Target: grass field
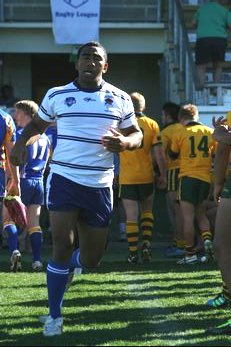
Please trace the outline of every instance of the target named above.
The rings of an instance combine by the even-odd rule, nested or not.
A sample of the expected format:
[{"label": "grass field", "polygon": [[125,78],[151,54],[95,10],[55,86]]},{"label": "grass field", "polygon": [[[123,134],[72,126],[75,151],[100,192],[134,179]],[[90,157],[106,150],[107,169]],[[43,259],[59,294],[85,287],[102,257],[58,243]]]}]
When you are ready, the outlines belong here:
[{"label": "grass field", "polygon": [[[0,288],[0,346],[10,346],[178,346],[231,346],[231,340],[230,336],[216,337],[206,336],[203,330],[220,322],[229,317],[229,310],[208,310],[205,304],[207,299],[215,295],[220,289],[220,277],[216,265],[209,265],[179,266],[172,260],[167,260],[163,255],[165,243],[154,244],[153,261],[149,264],[127,265],[125,261],[127,251],[125,243],[111,242],[107,253],[98,269],[91,273],[86,273],[75,277],[74,282],[65,297],[63,312],[64,318],[64,334],[59,337],[51,338],[44,338],[42,334],[42,326],[38,321],[38,316],[46,313],[46,298],[47,298],[45,273],[31,273],[30,266],[30,255],[24,255],[23,273],[8,273],[8,258],[7,251],[0,251],[1,257]],[[50,250],[46,249],[45,259],[49,257]]]}]

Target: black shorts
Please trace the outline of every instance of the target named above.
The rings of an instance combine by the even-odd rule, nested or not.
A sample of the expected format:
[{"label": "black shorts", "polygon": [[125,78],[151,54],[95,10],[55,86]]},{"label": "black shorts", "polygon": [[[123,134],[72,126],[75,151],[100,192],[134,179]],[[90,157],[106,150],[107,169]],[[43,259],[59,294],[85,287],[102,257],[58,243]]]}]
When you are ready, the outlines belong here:
[{"label": "black shorts", "polygon": [[127,199],[137,201],[142,201],[146,199],[153,194],[154,190],[154,186],[153,183],[149,183],[145,184],[124,184],[120,185],[120,193],[119,195],[121,199]]},{"label": "black shorts", "polygon": [[179,200],[182,201],[186,201],[190,203],[195,206],[199,205],[208,198],[209,194],[210,187],[210,183],[201,180],[196,178],[184,176],[180,179],[179,184]]},{"label": "black shorts", "polygon": [[227,46],[227,39],[223,38],[220,38],[210,37],[208,38],[203,38],[197,39],[195,51],[195,59],[196,65],[206,64],[210,62],[224,62],[225,60],[225,54]]}]

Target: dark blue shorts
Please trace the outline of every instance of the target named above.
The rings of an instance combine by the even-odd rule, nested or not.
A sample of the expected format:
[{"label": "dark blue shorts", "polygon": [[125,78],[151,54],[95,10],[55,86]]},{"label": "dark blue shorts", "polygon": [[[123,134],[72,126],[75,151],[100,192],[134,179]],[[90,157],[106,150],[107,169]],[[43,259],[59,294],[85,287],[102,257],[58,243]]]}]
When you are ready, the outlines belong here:
[{"label": "dark blue shorts", "polygon": [[34,205],[43,205],[44,203],[44,191],[43,180],[41,179],[30,179],[22,178],[20,179],[21,193],[21,199],[25,206]]},{"label": "dark blue shorts", "polygon": [[0,168],[0,199],[2,199],[5,195],[5,173],[4,169]]},{"label": "dark blue shorts", "polygon": [[102,188],[95,188],[81,185],[57,174],[52,173],[48,175],[47,186],[47,206],[50,211],[63,211],[80,210],[80,219],[87,224],[96,227],[107,227],[110,221],[113,205],[112,201],[113,199],[112,188],[108,187]]}]

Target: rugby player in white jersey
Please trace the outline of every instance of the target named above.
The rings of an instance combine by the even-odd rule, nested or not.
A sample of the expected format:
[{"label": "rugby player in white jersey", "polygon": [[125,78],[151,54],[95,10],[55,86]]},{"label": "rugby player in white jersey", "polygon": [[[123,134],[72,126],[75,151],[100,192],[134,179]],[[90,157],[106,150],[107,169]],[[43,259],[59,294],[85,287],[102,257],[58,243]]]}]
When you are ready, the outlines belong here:
[{"label": "rugby player in white jersey", "polygon": [[[99,42],[89,42],[80,47],[77,56],[76,68],[79,76],[72,82],[66,85],[49,89],[42,102],[37,116],[24,130],[21,137],[16,143],[11,154],[11,163],[18,166],[24,161],[25,145],[32,136],[45,131],[49,124],[55,121],[57,125],[57,143],[50,166],[51,170],[48,179],[48,186],[47,203],[50,213],[50,220],[53,239],[53,253],[47,267],[47,278],[49,315],[45,322],[43,335],[48,336],[61,335],[63,322],[61,308],[70,268],[81,267],[92,268],[98,265],[105,251],[107,240],[109,222],[112,210],[113,152],[117,153],[126,150],[133,150],[140,146],[142,139],[142,134],[135,117],[133,105],[129,95],[123,91],[104,81],[103,76],[108,70],[107,54],[105,49]],[[79,249],[73,252],[76,232],[78,236]]]}]

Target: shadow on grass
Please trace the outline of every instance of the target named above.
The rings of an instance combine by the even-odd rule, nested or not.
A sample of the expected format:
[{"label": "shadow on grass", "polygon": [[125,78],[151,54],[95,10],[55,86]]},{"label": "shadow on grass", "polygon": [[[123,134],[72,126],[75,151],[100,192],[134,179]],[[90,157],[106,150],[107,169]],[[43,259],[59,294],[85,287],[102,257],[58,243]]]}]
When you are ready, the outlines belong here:
[{"label": "shadow on grass", "polygon": [[[1,329],[1,341],[4,338],[4,345],[18,346],[78,346],[123,345],[131,346],[132,345],[151,345],[156,346],[158,341],[161,346],[190,346],[196,345],[205,346],[230,346],[230,342],[228,337],[218,338],[220,337],[210,337],[205,335],[203,330],[215,323],[213,319],[204,319],[202,320],[188,317],[179,321],[167,318],[172,312],[170,308],[158,308],[145,310],[136,308],[127,310],[115,309],[108,312],[94,312],[94,314],[87,312],[79,314],[65,315],[65,330],[64,334],[58,337],[50,338],[44,338],[41,334],[42,328],[38,323],[24,322],[23,327],[24,331],[28,331],[32,328],[36,329],[33,334],[29,333],[22,335],[19,333],[13,335],[7,334],[4,325]],[[121,322],[124,326],[119,326],[112,329],[109,325],[113,322]],[[183,307],[188,312],[195,312],[195,307]],[[104,327],[99,327],[99,322],[104,323]],[[22,328],[16,324],[13,329]],[[196,338],[199,342],[192,342]],[[195,326],[198,322],[198,327]]]},{"label": "shadow on grass", "polygon": [[[226,314],[217,310],[208,310],[205,305],[198,303],[197,298],[206,295],[208,291],[220,284],[220,277],[215,265],[178,266],[171,261],[162,263],[160,257],[149,264],[140,264],[133,266],[117,260],[116,255],[111,263],[104,260],[99,268],[75,278],[74,282],[69,291],[65,296],[63,314],[64,312],[64,334],[58,337],[46,338],[42,337],[42,326],[39,322],[35,312],[43,307],[46,314],[46,300],[36,298],[32,295],[26,300],[14,301],[15,315],[0,316],[0,346],[95,346],[106,345],[127,346],[136,345],[143,346],[148,345],[177,346],[230,346],[229,337],[210,337],[205,335],[204,331],[209,327],[222,322]],[[46,291],[45,270],[43,274],[38,274],[41,283],[33,283],[33,279],[23,282],[21,287],[29,293],[39,288]],[[10,283],[2,286],[2,294],[4,299],[4,289],[17,290],[18,286]],[[25,272],[31,272],[30,265],[30,254],[25,259]],[[9,302],[3,300],[0,305],[6,312]],[[21,314],[24,310],[28,312],[27,316]],[[5,258],[4,267],[8,263]],[[14,274],[8,275],[14,278]]]}]

